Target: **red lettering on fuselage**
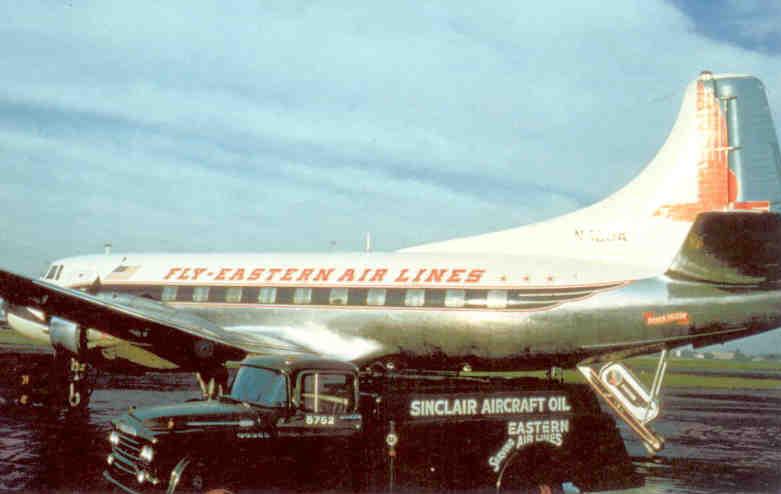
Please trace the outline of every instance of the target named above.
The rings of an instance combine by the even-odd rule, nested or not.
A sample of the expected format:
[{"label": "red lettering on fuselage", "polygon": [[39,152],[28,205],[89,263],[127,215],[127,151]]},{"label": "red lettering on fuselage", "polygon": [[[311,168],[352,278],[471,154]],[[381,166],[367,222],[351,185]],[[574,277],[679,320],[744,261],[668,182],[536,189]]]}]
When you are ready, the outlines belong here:
[{"label": "red lettering on fuselage", "polygon": [[329,269],[320,269],[314,279],[314,281],[328,281],[334,270],[335,269],[331,268]]},{"label": "red lettering on fuselage", "polygon": [[[299,268],[295,267],[275,268],[260,268],[226,267],[211,270],[205,267],[183,267],[178,266],[169,268],[163,279],[168,280],[199,281],[270,282],[330,282],[335,273],[335,268]],[[389,281],[395,284],[473,284],[480,283],[486,271],[485,269],[443,268],[401,268]],[[388,268],[356,268],[346,267],[341,270],[338,277],[335,281],[343,283],[384,283],[390,272]],[[415,272],[413,278],[411,271]]]},{"label": "red lettering on fuselage", "polygon": [[445,269],[431,269],[428,276],[426,279],[426,282],[442,282],[445,273],[449,270]]},{"label": "red lettering on fuselage", "polygon": [[178,267],[174,267],[172,268],[171,268],[164,278],[164,279],[168,280],[169,279],[182,269],[183,268]]},{"label": "red lettering on fuselage", "polygon": [[393,281],[398,283],[401,282],[408,282],[410,278],[406,277],[409,270],[407,268],[403,268],[405,269],[402,269],[397,277],[397,278]]},{"label": "red lettering on fuselage", "polygon": [[372,277],[369,281],[372,282],[382,282],[387,272],[387,269],[382,268],[375,270],[375,271]]},{"label": "red lettering on fuselage", "polygon": [[485,270],[481,269],[474,269],[469,272],[467,279],[464,281],[467,283],[479,283],[481,279],[485,272]]},{"label": "red lettering on fuselage", "polygon": [[348,267],[338,279],[339,282],[349,281],[353,281],[354,279],[354,269],[349,269]]},{"label": "red lettering on fuselage", "polygon": [[247,281],[255,281],[259,279],[262,274],[265,270],[264,268],[257,268],[252,270],[248,278],[247,277]]},{"label": "red lettering on fuselage", "polygon": [[411,281],[415,282],[419,282],[422,278],[423,275],[426,271],[425,267],[424,269],[419,269],[417,274],[413,280]]},{"label": "red lettering on fuselage", "polygon": [[448,279],[447,280],[448,283],[458,283],[462,281],[462,280],[461,276],[465,273],[466,269],[456,269],[452,270],[450,275]]}]

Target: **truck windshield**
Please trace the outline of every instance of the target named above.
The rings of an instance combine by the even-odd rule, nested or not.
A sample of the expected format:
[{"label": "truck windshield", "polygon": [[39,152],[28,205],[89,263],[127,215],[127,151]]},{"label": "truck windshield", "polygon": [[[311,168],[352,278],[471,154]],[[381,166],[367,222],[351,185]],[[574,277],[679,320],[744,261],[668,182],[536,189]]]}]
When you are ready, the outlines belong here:
[{"label": "truck windshield", "polygon": [[231,398],[245,402],[271,407],[284,407],[287,402],[287,377],[278,372],[267,369],[246,366],[242,366],[239,370],[233,383],[230,394]]}]

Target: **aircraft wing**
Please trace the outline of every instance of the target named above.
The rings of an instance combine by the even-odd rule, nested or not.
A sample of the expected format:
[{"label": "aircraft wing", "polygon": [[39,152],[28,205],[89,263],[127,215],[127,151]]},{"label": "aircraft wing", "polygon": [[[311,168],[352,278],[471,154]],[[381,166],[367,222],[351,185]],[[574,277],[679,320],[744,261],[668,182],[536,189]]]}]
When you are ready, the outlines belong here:
[{"label": "aircraft wing", "polygon": [[249,335],[230,331],[198,316],[184,312],[154,301],[121,294],[109,293],[95,295],[59,286],[6,271],[0,269],[0,296],[10,304],[38,309],[47,315],[47,322],[51,315],[72,322],[83,328],[94,329],[130,342],[171,362],[184,369],[195,369],[229,360],[240,360],[249,353],[310,353],[301,347],[270,335],[257,334]]}]

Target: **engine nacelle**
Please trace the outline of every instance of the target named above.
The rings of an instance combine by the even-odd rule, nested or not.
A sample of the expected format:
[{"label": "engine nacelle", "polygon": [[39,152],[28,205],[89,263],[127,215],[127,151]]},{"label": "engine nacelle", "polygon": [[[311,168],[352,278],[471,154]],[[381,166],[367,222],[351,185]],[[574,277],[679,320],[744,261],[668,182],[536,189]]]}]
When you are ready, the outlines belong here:
[{"label": "engine nacelle", "polygon": [[82,355],[86,353],[87,349],[87,331],[77,324],[67,320],[56,317],[52,317],[49,324],[50,340],[54,349],[65,349],[77,355]]}]

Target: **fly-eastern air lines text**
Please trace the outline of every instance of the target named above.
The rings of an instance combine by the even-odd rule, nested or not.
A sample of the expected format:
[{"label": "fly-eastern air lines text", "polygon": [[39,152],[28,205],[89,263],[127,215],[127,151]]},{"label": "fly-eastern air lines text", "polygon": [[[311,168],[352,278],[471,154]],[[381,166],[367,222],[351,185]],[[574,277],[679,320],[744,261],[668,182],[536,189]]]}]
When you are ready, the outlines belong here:
[{"label": "fly-eastern air lines text", "polygon": [[470,284],[479,283],[485,273],[485,269],[445,268],[404,268],[392,271],[385,268],[260,268],[225,267],[216,268],[175,266],[170,268],[163,279],[167,280],[196,281],[257,282],[297,282],[378,283],[463,283]]}]

